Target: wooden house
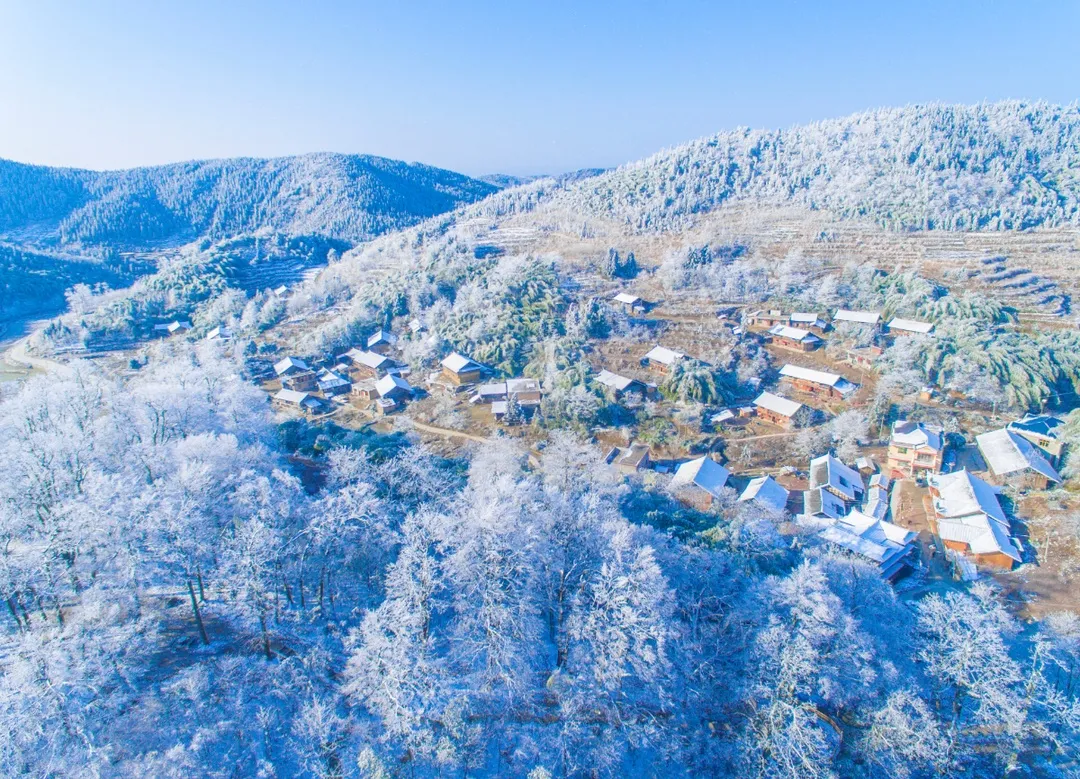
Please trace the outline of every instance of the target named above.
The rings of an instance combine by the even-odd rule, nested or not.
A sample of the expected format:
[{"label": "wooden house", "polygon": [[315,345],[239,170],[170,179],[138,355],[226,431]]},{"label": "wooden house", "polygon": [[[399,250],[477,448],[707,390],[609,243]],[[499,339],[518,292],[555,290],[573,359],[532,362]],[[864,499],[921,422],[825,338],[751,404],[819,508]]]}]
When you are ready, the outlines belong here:
[{"label": "wooden house", "polygon": [[309,393],[286,389],[281,389],[272,398],[272,403],[275,407],[284,409],[297,410],[308,415],[318,414],[323,408],[322,402],[317,398]]},{"label": "wooden house", "polygon": [[664,374],[668,373],[674,366],[678,362],[687,356],[680,352],[674,351],[658,345],[654,347],[647,354],[644,359],[644,363],[650,369],[659,373]]},{"label": "wooden house", "polygon": [[679,465],[670,484],[672,491],[680,501],[701,511],[707,510],[722,495],[722,491],[731,475],[729,470],[707,456],[703,456]]},{"label": "wooden house", "polygon": [[783,367],[780,372],[781,377],[789,383],[797,391],[838,400],[845,400],[851,397],[858,389],[857,385],[838,375],[788,364]]},{"label": "wooden house", "polygon": [[282,378],[281,383],[284,388],[295,391],[306,392],[313,391],[318,389],[318,376],[314,371],[308,370],[288,374]]},{"label": "wooden house", "polygon": [[441,369],[440,377],[454,386],[459,386],[476,383],[480,380],[484,369],[481,365],[454,351],[441,362]]},{"label": "wooden house", "polygon": [[273,366],[276,376],[282,377],[311,370],[304,361],[296,357],[288,356],[279,361]]},{"label": "wooden house", "polygon": [[412,398],[414,391],[410,384],[404,379],[397,375],[392,374],[388,374],[375,382],[375,388],[379,398],[394,400],[397,403],[402,403],[406,400]]},{"label": "wooden house", "polygon": [[380,396],[376,387],[376,380],[372,379],[364,379],[353,383],[350,392],[351,398],[362,406],[368,404]]},{"label": "wooden house", "polygon": [[627,474],[635,474],[643,470],[647,470],[651,465],[650,452],[648,445],[634,443],[618,452],[611,463],[620,471]]},{"label": "wooden house", "polygon": [[366,378],[377,379],[399,368],[399,364],[391,358],[383,354],[364,350],[352,349],[343,356],[350,364],[352,373],[358,378]]},{"label": "wooden house", "polygon": [[379,354],[386,355],[394,348],[398,340],[397,336],[390,332],[381,329],[368,338],[367,343],[367,350]]},{"label": "wooden house", "polygon": [[655,388],[643,382],[616,374],[605,369],[600,371],[595,377],[595,381],[606,389],[616,401],[629,394],[637,394],[643,399],[650,396],[654,392]]}]

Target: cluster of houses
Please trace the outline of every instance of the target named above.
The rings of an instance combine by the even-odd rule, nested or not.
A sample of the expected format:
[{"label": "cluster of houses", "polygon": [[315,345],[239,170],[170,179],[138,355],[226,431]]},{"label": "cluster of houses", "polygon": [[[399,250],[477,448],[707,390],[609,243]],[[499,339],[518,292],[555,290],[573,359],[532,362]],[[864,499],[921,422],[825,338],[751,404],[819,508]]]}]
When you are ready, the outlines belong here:
[{"label": "cluster of houses", "polygon": [[860,368],[867,368],[884,352],[879,338],[895,335],[929,334],[933,329],[932,323],[902,318],[894,318],[885,323],[880,312],[837,309],[829,320],[817,312],[794,312],[785,314],[778,310],[748,312],[745,318],[747,326],[762,331],[769,342],[778,347],[799,352],[811,352],[825,345],[824,336],[838,325],[846,325],[867,328],[871,331],[872,341],[869,346],[851,346],[847,348],[847,361]]},{"label": "cluster of houses", "polygon": [[316,371],[302,359],[292,356],[285,357],[273,366],[274,373],[282,388],[271,398],[275,406],[300,411],[309,415],[323,414],[333,409],[332,404],[350,402],[377,415],[391,414],[401,408],[417,394],[405,377],[407,369],[390,355],[397,345],[396,335],[380,329],[366,340],[366,349],[353,348],[335,358],[333,364]]}]

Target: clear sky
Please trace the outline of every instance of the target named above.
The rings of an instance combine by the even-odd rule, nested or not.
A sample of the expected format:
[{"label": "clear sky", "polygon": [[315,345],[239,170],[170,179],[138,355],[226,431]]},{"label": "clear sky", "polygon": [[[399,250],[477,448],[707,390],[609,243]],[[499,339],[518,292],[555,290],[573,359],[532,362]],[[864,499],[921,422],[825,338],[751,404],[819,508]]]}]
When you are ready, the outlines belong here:
[{"label": "clear sky", "polygon": [[688,140],[737,126],[781,127],[879,106],[935,101],[958,102],[1019,98],[1069,103],[1080,98],[1080,1],[919,0],[696,2],[685,0],[441,2],[382,0],[378,2],[146,0],[0,0],[0,157],[44,164],[113,168],[208,157],[271,156],[316,151],[367,153],[432,164],[469,173],[540,173],[619,164]]}]

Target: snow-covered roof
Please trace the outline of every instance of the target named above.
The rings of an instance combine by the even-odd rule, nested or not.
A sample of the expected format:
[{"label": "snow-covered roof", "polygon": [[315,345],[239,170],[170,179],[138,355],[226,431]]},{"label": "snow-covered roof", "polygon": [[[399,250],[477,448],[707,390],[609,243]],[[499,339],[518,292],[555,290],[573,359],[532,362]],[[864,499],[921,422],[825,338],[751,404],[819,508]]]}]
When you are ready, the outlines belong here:
[{"label": "snow-covered roof", "polygon": [[777,324],[770,328],[769,333],[776,336],[793,340],[800,342],[807,341],[811,342],[820,340],[817,336],[804,329],[796,328],[781,324]]},{"label": "snow-covered roof", "polygon": [[177,332],[180,330],[189,330],[193,327],[189,321],[175,320],[167,326],[168,332],[173,333]]},{"label": "snow-covered roof", "polygon": [[205,337],[205,340],[215,340],[222,339],[222,340],[231,338],[231,332],[226,327],[215,327],[209,331]]},{"label": "snow-covered roof", "polygon": [[715,497],[719,497],[723,488],[730,476],[730,471],[707,456],[702,457],[683,463],[679,466],[671,482],[672,487],[688,486],[692,484],[706,491]]},{"label": "snow-covered roof", "polygon": [[347,355],[353,362],[374,369],[378,369],[393,361],[391,358],[371,351],[354,349],[348,352]]},{"label": "snow-covered roof", "polygon": [[515,378],[506,380],[506,390],[508,394],[534,393],[541,391],[541,386],[538,380],[530,378]]},{"label": "snow-covered roof", "polygon": [[954,473],[930,476],[930,483],[938,492],[940,497],[934,499],[938,534],[942,539],[967,544],[974,554],[1002,553],[1019,562],[1021,558],[1019,551],[1012,539],[1008,520],[998,501],[996,493],[990,486],[965,470]]},{"label": "snow-covered roof", "polygon": [[782,415],[788,417],[792,417],[802,408],[802,404],[782,397],[769,392],[762,392],[754,401],[754,405]]},{"label": "snow-covered roof", "polygon": [[791,378],[800,379],[832,387],[842,394],[849,394],[857,389],[857,385],[839,375],[793,365],[787,364],[780,370],[780,375]]},{"label": "snow-covered roof", "polygon": [[407,381],[399,376],[392,374],[388,374],[376,382],[375,387],[380,396],[384,396],[396,389],[408,392],[412,392],[412,387]]},{"label": "snow-covered roof", "polygon": [[914,532],[856,510],[847,515],[837,519],[819,534],[822,539],[862,556],[878,564],[882,568],[882,575],[888,577],[895,573],[902,558],[906,556],[917,536]]},{"label": "snow-covered roof", "polygon": [[976,443],[994,475],[1001,476],[1029,469],[1034,470],[1054,482],[1061,483],[1061,477],[1036,446],[1020,435],[1004,428],[982,434],[976,437]]},{"label": "snow-covered roof", "polygon": [[309,393],[285,389],[281,389],[274,395],[274,399],[278,401],[298,405],[302,404],[309,396]]},{"label": "snow-covered roof", "polygon": [[383,330],[379,330],[367,339],[367,346],[370,347],[382,343],[395,344],[398,340],[396,335],[388,331]]},{"label": "snow-covered roof", "polygon": [[839,518],[845,514],[847,507],[844,501],[823,487],[815,487],[803,492],[804,513],[809,516],[820,516],[834,518]]},{"label": "snow-covered roof", "polygon": [[623,391],[628,387],[635,383],[640,383],[633,379],[619,375],[604,369],[599,372],[595,378],[596,382],[619,391]]},{"label": "snow-covered roof", "polygon": [[789,492],[771,476],[761,476],[751,480],[738,498],[739,502],[752,501],[757,502],[782,511],[787,505]]},{"label": "snow-covered roof", "polygon": [[1059,418],[1045,414],[1027,415],[1023,419],[1012,422],[1007,427],[1012,430],[1027,432],[1053,439],[1058,439],[1064,422]]},{"label": "snow-covered roof", "polygon": [[293,369],[304,371],[308,370],[308,367],[304,361],[295,357],[288,356],[276,363],[274,366],[275,373],[279,376]]},{"label": "snow-covered roof", "polygon": [[808,324],[814,326],[821,326],[825,324],[824,320],[817,313],[811,312],[794,312],[789,316],[789,321],[793,323]]},{"label": "snow-covered roof", "polygon": [[877,324],[881,318],[880,312],[848,310],[846,309],[838,309],[833,318],[834,320],[864,324]]},{"label": "snow-covered roof", "polygon": [[813,459],[810,464],[809,485],[812,489],[826,486],[837,492],[841,493],[846,499],[853,501],[864,491],[864,484],[858,471],[848,466],[832,455],[828,454]]},{"label": "snow-covered roof", "polygon": [[1006,515],[1002,509],[995,490],[988,484],[965,469],[951,474],[937,474],[929,476],[929,482],[937,491],[939,496],[934,499],[935,512],[939,517],[954,518],[983,513],[988,515],[1000,522],[1007,522]]},{"label": "snow-covered roof", "polygon": [[658,362],[665,365],[671,365],[684,358],[685,354],[659,346],[655,346],[646,356],[647,360]]},{"label": "snow-covered roof", "polygon": [[476,369],[481,367],[479,364],[459,353],[453,352],[441,361],[441,365],[451,371],[457,373],[467,370]]},{"label": "snow-covered roof", "polygon": [[900,318],[895,318],[888,323],[889,330],[899,330],[922,334],[927,334],[931,332],[934,327],[933,323],[924,322]]},{"label": "snow-covered roof", "polygon": [[919,449],[927,448],[937,452],[942,450],[942,431],[932,429],[920,422],[907,420],[898,420],[892,424],[891,437],[891,443],[904,447]]},{"label": "snow-covered roof", "polygon": [[614,301],[625,304],[632,305],[640,301],[640,297],[626,293],[620,293],[614,295]]}]

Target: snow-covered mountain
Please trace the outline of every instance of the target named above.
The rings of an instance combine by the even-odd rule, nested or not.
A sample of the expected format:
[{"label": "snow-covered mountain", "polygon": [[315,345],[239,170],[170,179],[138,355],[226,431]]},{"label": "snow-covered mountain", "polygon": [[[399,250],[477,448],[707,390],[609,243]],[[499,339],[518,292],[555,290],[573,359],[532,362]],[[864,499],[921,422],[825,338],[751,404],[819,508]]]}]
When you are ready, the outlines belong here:
[{"label": "snow-covered mountain", "polygon": [[[678,231],[693,222],[696,215],[732,200],[794,203],[848,217],[867,217],[890,229],[1009,230],[1080,222],[1080,108],[1011,101],[971,106],[929,105],[883,109],[782,130],[733,130],[664,151],[642,161],[567,185],[546,199],[582,216],[610,216],[641,232]],[[513,196],[512,190],[495,198]]]},{"label": "snow-covered mountain", "polygon": [[184,242],[203,237],[215,240],[262,230],[297,235],[321,235],[355,242],[412,224],[495,192],[497,187],[444,169],[369,156],[315,154],[284,158],[199,161],[111,172],[41,167],[0,160],[0,231],[17,240],[134,246]]}]

